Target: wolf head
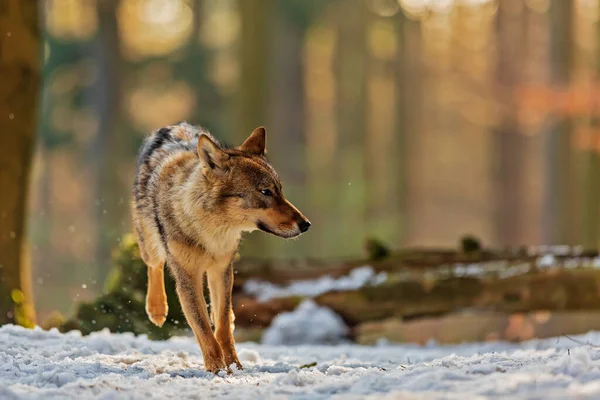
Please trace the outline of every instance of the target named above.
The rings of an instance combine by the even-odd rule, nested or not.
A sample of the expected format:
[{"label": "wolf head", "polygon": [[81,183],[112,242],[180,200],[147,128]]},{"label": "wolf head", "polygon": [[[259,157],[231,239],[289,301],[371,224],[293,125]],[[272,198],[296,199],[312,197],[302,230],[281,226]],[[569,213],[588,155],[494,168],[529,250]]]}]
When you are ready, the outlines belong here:
[{"label": "wolf head", "polygon": [[284,197],[280,180],[276,172],[266,159],[266,131],[264,127],[259,127],[253,131],[243,144],[235,148],[224,148],[206,135],[199,136],[197,150],[201,165],[202,183],[202,191],[206,194],[204,208],[221,218],[228,227],[245,231],[261,230],[283,238],[293,238],[307,231],[311,225],[308,219]]}]

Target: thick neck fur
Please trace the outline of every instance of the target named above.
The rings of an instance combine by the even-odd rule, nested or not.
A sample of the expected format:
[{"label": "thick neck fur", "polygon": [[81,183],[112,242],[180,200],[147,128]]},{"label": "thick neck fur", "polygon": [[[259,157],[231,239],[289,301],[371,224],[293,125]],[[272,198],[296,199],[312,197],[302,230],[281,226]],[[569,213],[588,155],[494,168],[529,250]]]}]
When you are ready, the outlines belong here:
[{"label": "thick neck fur", "polygon": [[215,203],[213,185],[218,183],[212,182],[203,175],[201,166],[197,158],[186,162],[178,170],[179,179],[174,179],[170,192],[175,208],[183,211],[175,216],[180,229],[187,235],[193,239],[209,253],[215,257],[233,254],[238,248],[242,232],[241,228],[232,226],[231,222],[224,219],[222,213],[214,212]]}]

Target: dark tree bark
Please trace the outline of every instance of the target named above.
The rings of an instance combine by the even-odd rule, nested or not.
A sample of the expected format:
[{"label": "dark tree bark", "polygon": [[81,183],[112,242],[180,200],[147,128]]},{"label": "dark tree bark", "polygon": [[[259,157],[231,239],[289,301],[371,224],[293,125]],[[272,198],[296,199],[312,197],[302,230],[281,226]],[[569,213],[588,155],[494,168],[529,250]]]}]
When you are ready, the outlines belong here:
[{"label": "dark tree bark", "polygon": [[41,44],[39,26],[39,3],[35,1],[3,0],[0,4],[0,74],[2,81],[0,88],[0,130],[2,137],[2,144],[0,148],[0,185],[2,192],[0,199],[0,325],[4,323],[16,323],[31,327],[35,322],[35,316],[31,286],[30,268],[26,255],[26,217],[28,204],[29,180],[36,134],[41,67]]}]

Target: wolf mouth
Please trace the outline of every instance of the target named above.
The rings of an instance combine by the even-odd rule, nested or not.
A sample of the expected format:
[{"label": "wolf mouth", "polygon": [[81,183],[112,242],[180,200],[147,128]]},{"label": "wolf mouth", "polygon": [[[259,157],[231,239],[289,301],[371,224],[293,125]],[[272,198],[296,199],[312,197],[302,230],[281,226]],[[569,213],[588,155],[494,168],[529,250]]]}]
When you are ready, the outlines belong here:
[{"label": "wolf mouth", "polygon": [[273,235],[278,237],[287,239],[295,237],[299,235],[300,234],[290,233],[278,233],[273,230],[267,226],[267,225],[260,221],[258,222],[257,223],[257,228],[262,231]]}]

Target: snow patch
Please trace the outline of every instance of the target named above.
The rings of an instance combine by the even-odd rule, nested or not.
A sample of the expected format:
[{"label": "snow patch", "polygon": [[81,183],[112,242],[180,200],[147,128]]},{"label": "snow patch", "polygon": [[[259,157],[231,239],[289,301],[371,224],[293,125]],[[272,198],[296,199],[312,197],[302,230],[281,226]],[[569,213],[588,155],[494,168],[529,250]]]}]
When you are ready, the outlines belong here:
[{"label": "snow patch", "polygon": [[555,266],[557,264],[555,256],[552,254],[545,254],[537,259],[536,263],[538,268],[549,268]]},{"label": "snow patch", "polygon": [[455,264],[453,270],[455,275],[459,277],[475,277],[483,275],[485,271],[482,265],[478,264],[467,264],[469,265],[461,264]]},{"label": "snow patch", "polygon": [[327,275],[314,280],[306,280],[296,281],[286,286],[279,286],[268,282],[252,279],[248,280],[244,286],[244,291],[249,294],[253,295],[260,301],[267,301],[274,298],[288,297],[293,296],[315,297],[321,294],[332,291],[352,290],[357,289],[369,284],[374,285],[378,285],[384,282],[387,278],[387,273],[383,271],[377,274],[371,266],[363,266],[350,271],[349,275],[336,278]]},{"label": "snow patch", "polygon": [[318,306],[314,301],[307,299],[302,302],[294,311],[283,313],[274,318],[270,326],[265,332],[262,339],[262,344],[277,345],[322,344],[335,344],[343,342],[349,331],[348,327],[344,323],[340,316],[328,308]]}]

